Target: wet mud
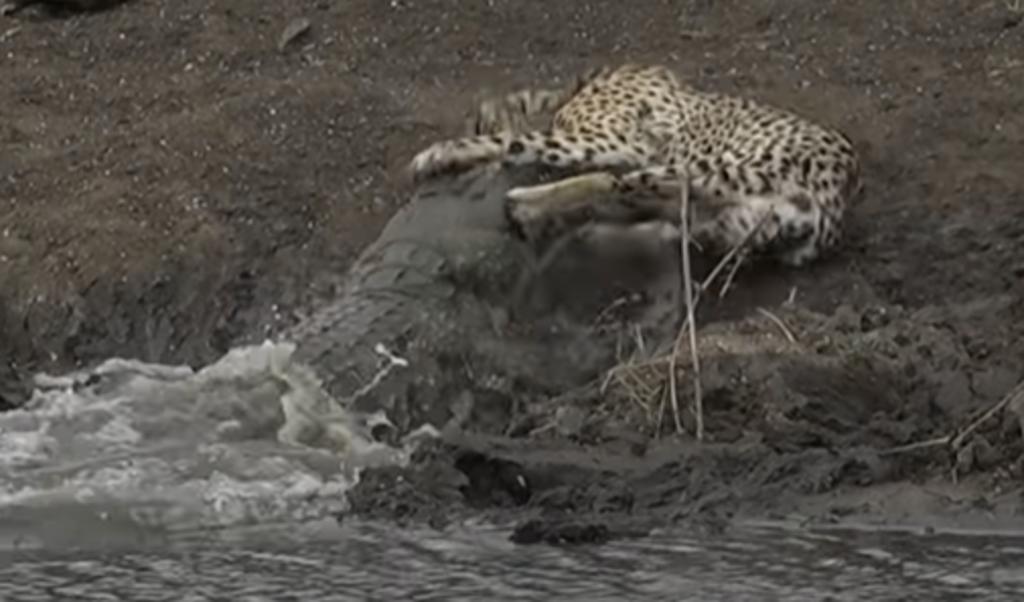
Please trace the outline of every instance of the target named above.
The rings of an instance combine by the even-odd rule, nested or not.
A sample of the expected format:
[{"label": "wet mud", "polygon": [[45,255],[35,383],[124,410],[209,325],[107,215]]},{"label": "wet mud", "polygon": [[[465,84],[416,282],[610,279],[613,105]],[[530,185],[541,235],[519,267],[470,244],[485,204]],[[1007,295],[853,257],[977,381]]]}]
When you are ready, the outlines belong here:
[{"label": "wet mud", "polygon": [[[637,299],[581,295],[580,281],[616,271],[599,258],[550,274],[511,323],[525,326],[554,311],[598,348],[569,384],[537,362],[516,381],[517,395],[475,396],[459,429],[422,448],[411,467],[369,470],[351,496],[353,514],[437,525],[470,518],[504,522],[520,543],[594,543],[680,521],[712,530],[744,517],[940,527],[1017,524],[1024,499],[1024,406],[1015,402],[977,423],[1024,379],[1024,173],[1018,168],[1024,131],[1024,14],[1008,2],[891,4],[879,1],[641,2],[642,8],[607,2],[295,2],[264,6],[238,0],[178,2],[129,2],[100,13],[57,18],[30,7],[0,21],[0,68],[9,84],[0,89],[0,404],[22,400],[27,376],[41,369],[52,373],[117,355],[164,362],[206,363],[236,343],[271,336],[335,294],[348,266],[411,192],[401,170],[412,154],[434,138],[455,135],[479,95],[565,78],[592,64],[626,60],[667,62],[707,87],[783,104],[848,131],[865,159],[866,194],[850,214],[848,240],[838,257],[799,271],[754,265],[740,273],[729,295],[701,301],[699,339],[706,439],[696,442],[688,352],[680,354],[676,380],[681,434],[676,433],[665,348],[675,335],[668,283],[659,282]],[[282,33],[303,17],[315,23],[303,36],[281,45]]]},{"label": "wet mud", "polygon": [[[682,520],[713,529],[739,518],[765,518],[815,523],[850,522],[915,527],[1019,525],[1024,454],[1019,403],[982,422],[959,442],[953,439],[1015,386],[1015,373],[972,360],[962,341],[980,335],[968,325],[973,318],[987,320],[1008,310],[1008,299],[953,309],[904,311],[874,307],[860,314],[846,307],[829,316],[794,307],[743,320],[708,323],[700,330],[705,440],[675,435],[668,408],[667,366],[660,365],[661,374],[636,376],[655,392],[652,398],[624,385],[586,387],[572,394],[541,398],[498,425],[481,422],[425,451],[412,467],[371,472],[353,497],[355,511],[369,516],[440,523],[482,514],[496,521],[517,520],[514,539],[549,542],[626,535]],[[678,376],[683,431],[693,433],[694,416],[690,408],[692,382],[684,366]],[[611,369],[634,369],[627,362]]]}]

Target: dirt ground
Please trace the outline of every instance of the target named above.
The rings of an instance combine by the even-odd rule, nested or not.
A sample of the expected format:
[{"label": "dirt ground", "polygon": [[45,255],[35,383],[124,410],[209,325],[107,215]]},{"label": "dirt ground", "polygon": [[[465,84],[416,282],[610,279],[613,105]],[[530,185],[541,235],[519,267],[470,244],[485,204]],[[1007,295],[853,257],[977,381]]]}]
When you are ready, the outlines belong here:
[{"label": "dirt ground", "polygon": [[[137,0],[103,13],[55,18],[32,8],[0,21],[0,368],[0,400],[19,398],[21,378],[37,370],[62,370],[116,354],[153,361],[203,363],[241,339],[263,338],[333,291],[356,253],[371,240],[411,189],[401,172],[413,153],[433,139],[459,132],[466,112],[481,94],[569,78],[590,65],[631,60],[669,63],[703,87],[758,97],[838,126],[854,138],[865,160],[866,196],[851,212],[849,239],[840,257],[801,272],[749,272],[713,315],[758,319],[750,310],[763,305],[794,326],[799,340],[834,362],[867,355],[871,365],[850,377],[850,389],[817,406],[779,398],[774,406],[828,430],[779,431],[775,446],[826,439],[825,449],[881,413],[876,446],[896,445],[944,432],[997,401],[1024,376],[1024,170],[1020,169],[1024,114],[1024,10],[1009,1],[645,0],[634,2],[507,0],[363,0],[262,3],[243,0]],[[741,396],[764,395],[778,373],[803,384],[806,399],[815,388],[814,371],[768,363],[753,369],[761,378],[708,417],[714,442],[738,442],[749,429],[765,433],[765,414],[744,415]],[[1019,437],[1007,422],[988,440],[989,491],[1020,491]],[[299,17],[313,23],[308,33],[279,49],[281,34]],[[761,320],[753,328],[785,347],[778,330]],[[708,372],[728,381],[735,358]],[[756,453],[738,443],[721,454]],[[620,499],[605,491],[602,503]]]}]

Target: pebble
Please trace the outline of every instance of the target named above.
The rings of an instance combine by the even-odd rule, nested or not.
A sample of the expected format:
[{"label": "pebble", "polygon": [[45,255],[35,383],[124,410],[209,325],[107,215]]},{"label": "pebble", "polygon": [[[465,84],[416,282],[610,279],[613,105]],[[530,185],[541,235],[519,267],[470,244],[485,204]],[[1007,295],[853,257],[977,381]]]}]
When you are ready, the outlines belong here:
[{"label": "pebble", "polygon": [[287,46],[310,31],[311,27],[311,21],[307,18],[302,17],[293,20],[286,26],[281,35],[279,40],[278,47],[279,51],[284,51]]}]

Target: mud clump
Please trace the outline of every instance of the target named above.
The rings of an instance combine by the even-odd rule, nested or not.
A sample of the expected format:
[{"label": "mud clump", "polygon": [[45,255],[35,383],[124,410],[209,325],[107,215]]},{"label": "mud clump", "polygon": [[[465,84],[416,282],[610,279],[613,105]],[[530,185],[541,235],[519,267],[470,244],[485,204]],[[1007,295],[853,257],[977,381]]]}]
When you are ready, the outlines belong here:
[{"label": "mud clump", "polygon": [[604,524],[584,524],[573,522],[552,524],[535,518],[517,526],[510,537],[511,541],[518,544],[531,544],[543,542],[552,545],[579,544],[596,544],[607,543],[610,539],[610,532]]}]

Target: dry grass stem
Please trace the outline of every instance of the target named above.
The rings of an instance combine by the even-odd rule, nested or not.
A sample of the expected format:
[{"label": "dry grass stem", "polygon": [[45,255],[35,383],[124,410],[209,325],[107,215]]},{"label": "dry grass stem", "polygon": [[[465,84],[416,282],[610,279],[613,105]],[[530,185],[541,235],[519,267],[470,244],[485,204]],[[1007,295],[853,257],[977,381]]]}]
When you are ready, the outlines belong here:
[{"label": "dry grass stem", "polygon": [[1022,381],[998,402],[971,423],[952,439],[952,445],[953,449],[958,449],[962,447],[966,437],[979,428],[979,426],[1019,398],[1024,397],[1024,381]]},{"label": "dry grass stem", "polygon": [[656,422],[654,431],[656,438],[660,439],[668,399],[668,395],[663,393],[659,404]]},{"label": "dry grass stem", "polygon": [[[758,221],[750,231],[734,246],[727,252],[699,286],[699,293],[708,289],[726,267],[730,265],[731,261],[746,249],[754,235],[763,227],[763,225],[771,215],[771,212],[766,212]],[[731,271],[735,274],[736,268]],[[723,293],[720,297],[724,297]]]},{"label": "dry grass stem", "polygon": [[[684,174],[680,181],[680,224],[681,238],[680,247],[681,253],[684,300],[686,307],[686,320],[685,327],[689,338],[694,396],[693,402],[696,421],[696,437],[700,442],[704,437],[703,402],[701,384],[701,376],[699,352],[697,343],[695,313],[695,303],[693,287],[691,261],[689,249],[690,239],[689,214],[689,195],[690,191],[688,179]],[[670,364],[670,398],[671,399],[677,433],[683,431],[679,415],[676,376],[676,368],[680,337],[675,337]]]},{"label": "dry grass stem", "polygon": [[351,395],[341,400],[343,405],[348,406],[377,388],[384,379],[396,368],[400,367],[404,368],[409,366],[408,360],[392,353],[383,344],[379,343],[374,346],[374,352],[388,360],[388,364],[376,372],[370,381],[361,387]]},{"label": "dry grass stem", "polygon": [[[677,371],[679,350],[684,334],[689,334],[694,386],[694,412],[697,418],[697,438],[702,440],[704,432],[702,392],[700,382],[700,363],[696,340],[696,311],[701,299],[702,292],[708,289],[734,259],[741,255],[754,236],[771,214],[766,212],[742,240],[728,251],[703,281],[693,291],[692,268],[689,252],[689,244],[697,244],[691,238],[689,203],[689,188],[684,184],[681,189],[680,225],[681,241],[680,251],[683,275],[682,295],[686,313],[669,354],[641,359],[636,359],[646,355],[646,346],[638,332],[634,334],[634,343],[638,352],[633,359],[622,361],[608,371],[602,381],[600,389],[604,394],[613,383],[622,388],[625,394],[631,401],[648,409],[652,407],[656,394],[662,393],[658,403],[657,430],[659,434],[667,404],[672,406],[676,432],[682,432],[683,428],[679,412]],[[668,364],[668,390],[651,385],[651,381],[657,381],[666,363]],[[783,324],[780,328],[791,337],[793,333]],[[730,281],[739,265],[739,260],[731,271]]]},{"label": "dry grass stem", "polygon": [[792,343],[797,343],[797,339],[782,319],[775,315],[775,314],[764,308],[758,306],[757,311],[774,323],[788,340]]},{"label": "dry grass stem", "polygon": [[944,436],[922,441],[920,441],[883,450],[878,453],[882,456],[893,455],[917,450],[946,445],[950,442],[951,438],[948,434]]},{"label": "dry grass stem", "polygon": [[1024,398],[1024,380],[995,404],[961,430],[944,436],[899,446],[881,451],[879,455],[891,455],[940,446],[948,446],[952,451],[957,451],[963,448],[966,438],[988,420],[1017,400]]},{"label": "dry grass stem", "polygon": [[635,342],[638,353],[642,356],[646,354],[646,346],[641,328],[638,324],[634,324],[634,329]]},{"label": "dry grass stem", "polygon": [[735,278],[745,259],[745,253],[740,253],[733,262],[732,266],[723,283],[718,295],[719,300],[724,299],[730,289]]},{"label": "dry grass stem", "polygon": [[[669,377],[669,398],[673,412],[673,416],[677,434],[683,431],[679,411],[677,376],[676,372],[681,335],[683,331],[681,330],[678,336],[674,338],[673,343],[672,351],[669,357],[668,375]],[[686,330],[691,322],[687,319],[682,328]]]}]

